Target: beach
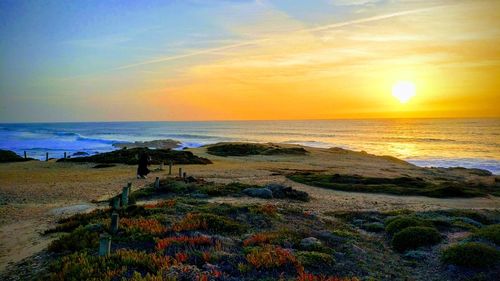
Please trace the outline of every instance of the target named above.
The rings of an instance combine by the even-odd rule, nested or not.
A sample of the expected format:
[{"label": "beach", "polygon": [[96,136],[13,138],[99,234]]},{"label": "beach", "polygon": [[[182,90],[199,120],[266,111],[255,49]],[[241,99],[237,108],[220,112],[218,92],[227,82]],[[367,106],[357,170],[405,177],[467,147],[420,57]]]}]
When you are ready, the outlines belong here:
[{"label": "beach", "polygon": [[[270,200],[276,204],[293,205],[315,213],[324,213],[340,211],[384,211],[404,209],[416,210],[457,209],[500,209],[500,198],[493,196],[466,198],[433,198],[421,196],[401,196],[382,194],[336,191],[302,184],[290,180],[284,175],[294,171],[312,171],[345,174],[353,174],[369,177],[419,177],[430,181],[446,179],[489,184],[494,183],[499,177],[478,175],[464,169],[457,170],[422,168],[390,156],[377,156],[362,152],[355,152],[338,148],[328,149],[306,147],[308,155],[258,155],[239,157],[224,157],[208,154],[205,147],[188,149],[196,155],[210,159],[214,164],[202,165],[174,165],[173,172],[174,176],[180,166],[189,175],[209,181],[225,183],[238,182],[253,184],[282,183],[302,191],[306,191],[313,198],[308,202],[291,202],[279,200]],[[119,164],[113,167],[98,169],[91,168],[96,164],[86,163],[62,163],[51,160],[0,164],[0,197],[2,201],[0,207],[0,268],[3,272],[10,266],[43,250],[55,236],[42,236],[43,231],[53,226],[57,219],[81,212],[85,212],[104,206],[95,202],[107,199],[119,193],[128,182],[132,182],[133,190],[154,183],[155,177],[168,177],[168,166],[162,171],[155,171],[145,180],[135,179],[136,166]],[[240,204],[266,201],[258,198],[242,197],[214,197],[210,201]],[[152,170],[160,166],[151,166]]]}]

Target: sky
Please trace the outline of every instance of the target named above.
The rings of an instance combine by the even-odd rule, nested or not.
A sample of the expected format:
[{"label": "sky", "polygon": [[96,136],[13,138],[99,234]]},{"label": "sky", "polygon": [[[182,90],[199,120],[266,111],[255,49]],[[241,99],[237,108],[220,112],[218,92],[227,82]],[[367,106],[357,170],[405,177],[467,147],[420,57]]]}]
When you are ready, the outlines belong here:
[{"label": "sky", "polygon": [[[500,0],[443,1],[429,0],[275,0],[268,0],[86,1],[44,1],[0,0],[0,122],[103,121],[202,120],[254,120],[371,118],[500,117]],[[392,94],[392,87],[402,80],[415,85],[416,95],[406,103],[400,103]]]}]

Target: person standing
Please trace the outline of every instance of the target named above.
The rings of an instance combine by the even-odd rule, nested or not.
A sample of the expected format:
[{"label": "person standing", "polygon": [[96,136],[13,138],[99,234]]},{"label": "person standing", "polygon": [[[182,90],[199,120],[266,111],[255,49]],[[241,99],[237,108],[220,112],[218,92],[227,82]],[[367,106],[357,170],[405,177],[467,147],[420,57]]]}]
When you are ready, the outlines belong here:
[{"label": "person standing", "polygon": [[149,161],[149,157],[146,152],[144,152],[139,155],[138,164],[137,175],[137,179],[138,178],[144,179],[147,178],[147,174],[149,174],[150,170],[148,169]]}]

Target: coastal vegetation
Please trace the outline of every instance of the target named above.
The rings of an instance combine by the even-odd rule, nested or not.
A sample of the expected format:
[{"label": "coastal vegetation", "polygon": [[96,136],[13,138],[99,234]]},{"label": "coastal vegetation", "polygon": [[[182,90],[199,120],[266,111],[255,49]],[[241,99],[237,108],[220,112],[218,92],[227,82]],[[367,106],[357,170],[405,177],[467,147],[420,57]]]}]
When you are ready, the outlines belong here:
[{"label": "coastal vegetation", "polygon": [[239,156],[262,155],[305,155],[308,153],[307,150],[302,147],[285,147],[272,144],[243,143],[220,143],[208,146],[206,151],[210,154],[218,156]]},{"label": "coastal vegetation", "polygon": [[14,152],[13,151],[5,150],[0,149],[0,163],[15,162],[22,162],[26,161],[35,160],[32,158],[24,158],[18,155]]},{"label": "coastal vegetation", "polygon": [[158,164],[163,163],[168,164],[171,160],[173,164],[211,164],[212,162],[208,159],[196,156],[191,151],[179,151],[167,149],[132,148],[130,149],[123,148],[118,150],[94,155],[90,156],[61,159],[57,160],[59,162],[87,162],[107,164],[114,163],[119,163],[131,165],[136,165],[138,162],[138,155],[145,153],[151,158],[150,164]]},{"label": "coastal vegetation", "polygon": [[498,182],[490,185],[470,183],[455,181],[443,181],[435,183],[423,179],[418,177],[403,177],[389,178],[367,177],[356,175],[351,175],[329,174],[307,172],[303,173],[299,173],[289,174],[287,177],[292,180],[307,185],[344,191],[358,192],[381,193],[400,195],[416,195],[441,198],[458,197],[464,197],[464,198],[485,196],[489,195],[500,196],[500,186]]},{"label": "coastal vegetation", "polygon": [[[101,209],[60,220],[54,229],[47,231],[47,235],[61,234],[48,248],[49,264],[32,277],[36,280],[290,280],[409,280],[468,280],[474,277],[493,280],[500,271],[498,245],[494,244],[498,236],[500,212],[483,210],[473,211],[466,210],[366,212],[337,212],[320,214],[295,205],[271,203],[241,204],[213,203],[195,194],[204,194],[208,196],[242,196],[241,191],[250,186],[242,183],[218,184],[206,182],[202,179],[189,183],[179,178],[162,180],[159,188],[149,187],[132,192],[134,204],[114,211],[120,216],[118,232],[109,232],[111,209]],[[110,233],[112,242],[111,253],[106,256],[97,256],[98,236],[103,233]],[[460,240],[451,238],[461,233]],[[265,188],[253,185],[249,188]]]}]

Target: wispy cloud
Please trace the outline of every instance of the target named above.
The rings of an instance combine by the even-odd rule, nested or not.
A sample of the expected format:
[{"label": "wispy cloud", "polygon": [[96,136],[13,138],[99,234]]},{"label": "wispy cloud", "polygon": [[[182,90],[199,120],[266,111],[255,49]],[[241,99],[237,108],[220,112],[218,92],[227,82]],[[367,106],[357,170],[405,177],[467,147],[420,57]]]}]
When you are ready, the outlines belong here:
[{"label": "wispy cloud", "polygon": [[[259,39],[244,41],[219,47],[206,49],[183,54],[163,57],[126,65],[115,68],[114,70],[120,70],[165,62],[181,59],[223,51],[236,48],[254,45],[273,40],[277,40],[277,37],[267,37]],[[444,6],[434,6],[432,7],[415,9],[402,11],[375,16],[359,19],[330,24],[309,28],[305,28],[292,31],[287,34],[300,33],[311,33],[318,32],[345,27],[347,26],[378,21],[412,14],[419,13],[438,8],[442,8]]]}]

